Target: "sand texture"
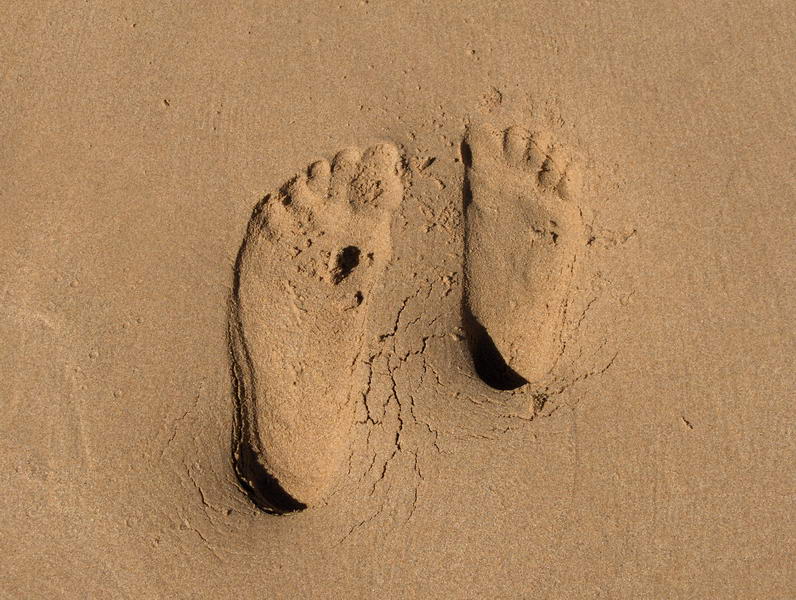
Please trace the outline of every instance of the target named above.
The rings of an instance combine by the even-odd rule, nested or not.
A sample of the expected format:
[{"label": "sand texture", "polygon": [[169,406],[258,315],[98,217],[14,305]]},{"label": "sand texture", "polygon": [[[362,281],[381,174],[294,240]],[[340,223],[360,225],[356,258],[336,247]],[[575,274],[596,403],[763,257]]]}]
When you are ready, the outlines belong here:
[{"label": "sand texture", "polygon": [[1,10],[0,158],[0,598],[230,598],[784,599],[796,596],[793,580],[794,220],[796,10],[787,2],[432,2],[341,0],[334,2],[112,3],[7,2]]}]

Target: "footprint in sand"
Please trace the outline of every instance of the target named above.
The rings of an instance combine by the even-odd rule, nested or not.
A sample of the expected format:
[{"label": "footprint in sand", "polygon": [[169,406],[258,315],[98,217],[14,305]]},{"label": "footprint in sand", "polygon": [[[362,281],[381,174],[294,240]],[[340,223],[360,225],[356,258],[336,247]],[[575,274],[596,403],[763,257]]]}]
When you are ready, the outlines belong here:
[{"label": "footprint in sand", "polygon": [[235,470],[257,504],[271,512],[289,512],[320,503],[329,491],[345,455],[354,407],[347,394],[355,362],[364,344],[365,323],[370,300],[391,257],[391,219],[403,197],[400,156],[394,145],[380,144],[363,152],[344,150],[331,163],[320,161],[257,204],[237,260],[230,310],[230,340],[237,407],[234,447]]},{"label": "footprint in sand", "polygon": [[466,169],[465,190],[465,270],[464,319],[475,369],[484,381],[494,388],[506,390],[539,380],[551,371],[563,348],[561,335],[570,283],[578,249],[585,243],[585,230],[582,213],[575,202],[580,186],[580,171],[564,148],[554,143],[549,134],[529,132],[515,126],[501,133],[485,127],[473,127],[468,130],[462,149]]}]

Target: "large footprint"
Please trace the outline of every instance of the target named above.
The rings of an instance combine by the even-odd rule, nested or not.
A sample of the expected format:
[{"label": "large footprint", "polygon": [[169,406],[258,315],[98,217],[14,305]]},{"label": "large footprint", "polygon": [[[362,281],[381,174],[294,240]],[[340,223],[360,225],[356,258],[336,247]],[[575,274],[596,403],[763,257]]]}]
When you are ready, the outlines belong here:
[{"label": "large footprint", "polygon": [[501,133],[485,127],[473,127],[468,130],[462,149],[466,167],[465,214],[466,231],[464,316],[475,367],[482,379],[495,388],[509,390],[541,379],[553,369],[562,347],[561,332],[572,271],[578,247],[583,245],[585,232],[582,214],[575,201],[580,185],[579,171],[562,147],[556,145],[547,133],[533,133],[515,126]]},{"label": "large footprint", "polygon": [[270,511],[288,512],[321,502],[333,483],[348,444],[354,407],[347,394],[355,362],[363,344],[366,314],[371,296],[391,258],[391,219],[403,196],[399,153],[393,145],[380,144],[363,153],[348,149],[337,154],[331,165],[326,161],[315,162],[306,172],[287,183],[278,193],[266,197],[254,211],[238,259],[230,316],[230,340],[238,410],[235,434],[235,464],[239,477],[257,504]]}]

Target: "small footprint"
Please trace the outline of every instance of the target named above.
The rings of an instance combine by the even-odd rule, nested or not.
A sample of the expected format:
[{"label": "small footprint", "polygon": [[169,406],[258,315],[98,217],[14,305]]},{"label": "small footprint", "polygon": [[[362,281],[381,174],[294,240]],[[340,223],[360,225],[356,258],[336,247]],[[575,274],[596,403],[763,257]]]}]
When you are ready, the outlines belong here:
[{"label": "small footprint", "polygon": [[582,214],[576,202],[581,185],[580,170],[567,151],[544,132],[533,133],[515,126],[502,132],[479,126],[468,129],[462,149],[466,170],[465,193],[465,289],[463,303],[464,322],[475,369],[483,380],[494,388],[506,390],[539,380],[550,372],[562,350],[561,331],[565,315],[566,301],[577,252],[585,243],[585,228]]},{"label": "small footprint", "polygon": [[234,443],[234,461],[239,478],[255,502],[264,509],[282,514],[322,503],[339,471],[354,418],[354,408],[347,395],[353,367],[363,346],[365,321],[371,298],[392,255],[390,222],[403,197],[400,154],[394,146],[382,143],[361,153],[352,149],[339,152],[331,163],[321,160],[283,186],[279,192],[266,197],[254,210],[238,257],[230,309],[230,339],[237,410]]}]

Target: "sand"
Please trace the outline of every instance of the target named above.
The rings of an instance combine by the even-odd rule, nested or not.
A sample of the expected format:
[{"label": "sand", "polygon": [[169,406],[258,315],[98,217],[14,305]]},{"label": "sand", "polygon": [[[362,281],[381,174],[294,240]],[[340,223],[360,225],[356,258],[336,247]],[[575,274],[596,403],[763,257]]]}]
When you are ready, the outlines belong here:
[{"label": "sand", "polygon": [[6,3],[2,18],[0,289],[0,598],[793,598],[792,420],[794,333],[794,9],[788,4],[657,3],[308,2],[304,3]]}]

